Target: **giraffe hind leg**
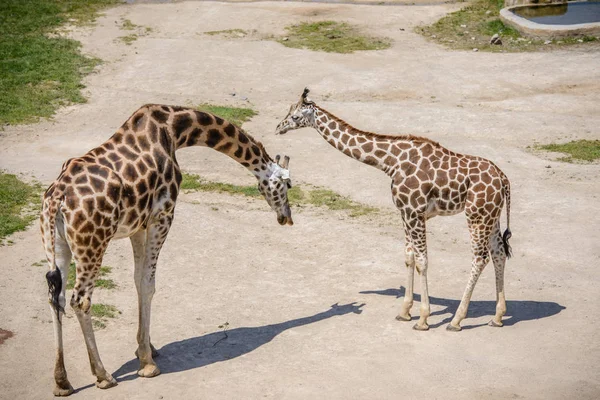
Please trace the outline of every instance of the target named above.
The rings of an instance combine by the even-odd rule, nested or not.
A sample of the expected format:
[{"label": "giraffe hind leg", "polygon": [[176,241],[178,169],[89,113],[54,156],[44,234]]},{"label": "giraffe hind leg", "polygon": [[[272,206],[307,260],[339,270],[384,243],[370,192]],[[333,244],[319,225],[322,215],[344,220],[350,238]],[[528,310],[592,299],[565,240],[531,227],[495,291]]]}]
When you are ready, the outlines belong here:
[{"label": "giraffe hind leg", "polygon": [[73,388],[68,379],[64,363],[64,353],[62,327],[62,317],[64,313],[66,285],[67,281],[68,271],[72,255],[68,245],[64,238],[56,234],[55,249],[55,259],[57,268],[48,272],[47,277],[51,294],[50,307],[52,315],[55,338],[56,355],[54,372],[55,386],[53,393],[56,396],[67,396],[73,393]]},{"label": "giraffe hind leg", "polygon": [[495,315],[492,320],[490,320],[489,325],[495,327],[503,327],[502,317],[506,314],[506,304],[504,288],[504,275],[505,265],[509,252],[506,248],[507,246],[506,241],[502,235],[501,237],[499,223],[496,223],[491,237],[490,250],[495,272],[496,284],[496,310]]},{"label": "giraffe hind leg", "polygon": [[[76,258],[77,272],[73,295],[71,299],[71,305],[78,319],[84,338],[89,358],[92,374],[97,378],[96,386],[101,389],[107,389],[117,385],[117,381],[106,370],[101,360],[95,339],[91,317],[92,297],[95,280],[100,267],[103,253],[105,249],[100,249],[93,261],[85,263]],[[79,271],[83,272],[80,275]]]}]

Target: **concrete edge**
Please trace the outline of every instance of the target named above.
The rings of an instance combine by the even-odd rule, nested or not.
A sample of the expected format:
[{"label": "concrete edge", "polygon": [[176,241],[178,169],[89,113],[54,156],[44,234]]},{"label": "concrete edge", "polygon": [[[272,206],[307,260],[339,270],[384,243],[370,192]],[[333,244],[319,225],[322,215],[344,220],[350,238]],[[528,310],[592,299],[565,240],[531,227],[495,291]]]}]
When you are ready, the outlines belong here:
[{"label": "concrete edge", "polygon": [[527,5],[521,5],[513,6],[501,9],[499,14],[500,18],[503,23],[512,27],[524,35],[530,37],[549,39],[582,36],[600,36],[600,22],[569,25],[551,25],[535,23],[517,15],[512,10],[525,7],[530,7],[531,3]]}]

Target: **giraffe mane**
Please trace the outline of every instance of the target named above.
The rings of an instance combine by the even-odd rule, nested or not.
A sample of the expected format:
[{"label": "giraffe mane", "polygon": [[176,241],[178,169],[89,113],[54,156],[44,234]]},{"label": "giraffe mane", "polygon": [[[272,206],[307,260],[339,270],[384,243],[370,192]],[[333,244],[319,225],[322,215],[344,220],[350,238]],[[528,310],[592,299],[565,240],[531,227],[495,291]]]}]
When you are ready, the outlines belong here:
[{"label": "giraffe mane", "polygon": [[[262,143],[236,124],[210,112],[196,109],[197,108],[179,106],[160,104],[147,104],[141,107],[142,108],[165,107],[171,108],[174,112],[187,111],[201,112],[207,114],[220,118],[228,122],[232,125],[238,130],[246,135],[250,141],[257,145],[265,157],[266,161],[273,161],[273,160],[266,150]],[[139,111],[137,111],[129,118],[131,118]]]},{"label": "giraffe mane", "polygon": [[340,125],[340,128],[349,127],[361,134],[365,135],[367,137],[375,139],[401,140],[424,143],[429,143],[433,145],[438,147],[442,147],[440,143],[431,139],[425,137],[408,134],[401,134],[397,135],[387,134],[379,134],[371,132],[366,131],[356,128],[341,118],[336,116],[330,112],[319,106],[316,106],[320,109],[324,111],[334,120]]}]

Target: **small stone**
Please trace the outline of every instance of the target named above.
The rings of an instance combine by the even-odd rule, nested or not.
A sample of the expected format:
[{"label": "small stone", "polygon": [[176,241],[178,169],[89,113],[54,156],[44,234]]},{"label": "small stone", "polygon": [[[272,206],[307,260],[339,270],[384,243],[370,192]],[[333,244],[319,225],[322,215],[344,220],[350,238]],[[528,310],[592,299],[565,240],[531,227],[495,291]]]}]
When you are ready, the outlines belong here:
[{"label": "small stone", "polygon": [[246,96],[242,96],[241,99],[243,101],[248,101],[248,98]]},{"label": "small stone", "polygon": [[400,31],[405,31],[405,29],[403,28],[399,28]]},{"label": "small stone", "polygon": [[473,48],[473,52],[477,52],[480,50],[477,48]]},{"label": "small stone", "polygon": [[521,42],[526,41],[527,41],[527,39],[520,37],[516,39],[518,40],[517,41]]},{"label": "small stone", "polygon": [[582,43],[583,43],[583,40],[582,39],[578,39],[577,42]]},{"label": "small stone", "polygon": [[491,10],[487,10],[485,14],[487,15],[491,14]]},{"label": "small stone", "polygon": [[502,45],[502,42],[498,34],[494,34],[491,38],[490,40],[490,44],[498,45]]},{"label": "small stone", "polygon": [[552,41],[550,40],[546,40],[544,43],[544,45],[548,45],[552,43]]},{"label": "small stone", "polygon": [[431,35],[432,38],[437,38],[437,36],[435,35]]},{"label": "small stone", "polygon": [[545,168],[550,169],[548,168],[552,168],[551,165],[546,165]]},{"label": "small stone", "polygon": [[237,93],[233,92],[229,94],[231,95],[230,96],[234,97],[237,95],[235,94]]},{"label": "small stone", "polygon": [[476,40],[476,38],[475,37],[471,37],[471,40]]},{"label": "small stone", "polygon": [[468,26],[463,24],[459,26],[462,28],[466,28]]},{"label": "small stone", "polygon": [[288,41],[289,39],[289,37],[285,37],[281,40],[284,41]]}]

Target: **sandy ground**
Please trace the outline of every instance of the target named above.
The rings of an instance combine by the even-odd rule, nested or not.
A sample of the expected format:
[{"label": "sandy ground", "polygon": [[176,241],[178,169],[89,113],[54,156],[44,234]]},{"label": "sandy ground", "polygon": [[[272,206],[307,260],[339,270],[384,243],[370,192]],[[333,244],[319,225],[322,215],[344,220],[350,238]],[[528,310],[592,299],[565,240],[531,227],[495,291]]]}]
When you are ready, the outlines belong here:
[{"label": "sandy ground", "polygon": [[[321,185],[384,210],[380,217],[356,218],[319,209],[294,208],[295,226],[280,227],[264,201],[206,193],[183,195],[160,260],[151,335],[162,354],[157,361],[164,374],[152,379],[137,378],[134,354],[137,310],[131,249],[127,240],[114,241],[105,258],[119,287],[112,291],[96,290],[95,301],[116,305],[123,313],[96,334],[104,364],[121,382],[107,392],[94,388],[82,336],[72,311],[65,321],[66,366],[78,399],[148,399],[258,399],[440,398],[447,399],[590,399],[600,397],[600,335],[594,319],[600,304],[598,285],[600,277],[600,165],[569,165],[526,150],[533,143],[600,137],[600,57],[597,49],[576,48],[561,52],[498,54],[447,51],[411,32],[415,25],[432,22],[458,6],[378,6],[289,3],[250,3],[183,2],[172,4],[130,4],[109,10],[96,26],[75,34],[87,52],[107,61],[86,80],[89,103],[62,109],[53,120],[29,126],[11,127],[0,133],[0,168],[48,182],[57,176],[62,162],[103,142],[138,106],[149,102],[189,105],[205,102],[244,105],[243,96],[260,114],[244,127],[263,142],[271,154],[289,154],[294,182]],[[392,207],[387,176],[340,154],[309,129],[274,137],[275,125],[307,85],[315,100],[356,126],[376,132],[424,134],[454,150],[491,158],[504,170],[512,181],[511,241],[515,254],[506,267],[508,311],[502,330],[484,326],[494,313],[494,271],[489,266],[479,281],[462,333],[450,333],[444,329],[456,308],[468,277],[470,255],[464,215],[432,219],[428,225],[432,313],[429,332],[412,331],[412,324],[395,321],[405,281],[401,227]],[[14,245],[1,247],[0,327],[15,333],[0,346],[0,399],[50,399],[54,350],[43,268],[31,265],[44,258],[37,225],[13,237]],[[394,47],[384,51],[339,55],[292,49],[260,38],[281,33],[290,22],[335,18],[358,24],[368,32],[394,38]],[[251,184],[254,179],[237,163],[207,148],[183,150],[179,157],[183,169],[220,181]],[[128,33],[117,28],[122,17],[153,30],[129,46],[114,40]],[[233,28],[257,31],[246,38],[227,39],[201,34],[205,31]],[[230,323],[227,340],[218,325]]]}]

